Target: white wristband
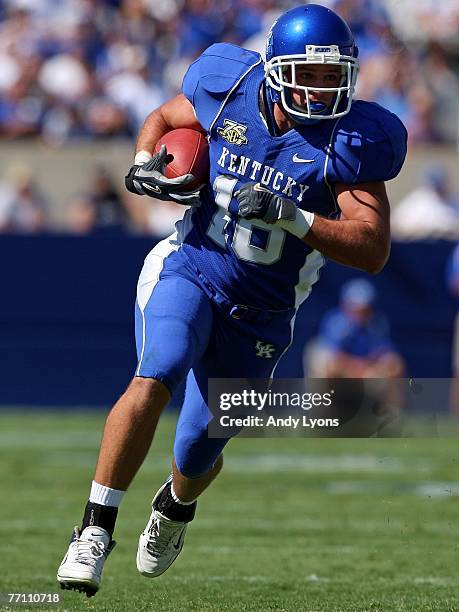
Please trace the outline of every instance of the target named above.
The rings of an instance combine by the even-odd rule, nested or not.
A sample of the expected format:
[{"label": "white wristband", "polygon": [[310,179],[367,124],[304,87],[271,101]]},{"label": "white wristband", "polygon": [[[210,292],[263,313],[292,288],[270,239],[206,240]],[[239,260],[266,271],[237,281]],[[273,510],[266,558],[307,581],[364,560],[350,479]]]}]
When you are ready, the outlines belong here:
[{"label": "white wristband", "polygon": [[280,219],[276,224],[286,231],[292,234],[301,239],[307,234],[313,224],[314,220],[314,213],[297,208],[296,211],[296,215],[295,219],[291,220]]},{"label": "white wristband", "polygon": [[141,165],[147,162],[152,158],[152,154],[145,150],[140,150],[142,151],[137,152],[134,159],[134,165]]}]

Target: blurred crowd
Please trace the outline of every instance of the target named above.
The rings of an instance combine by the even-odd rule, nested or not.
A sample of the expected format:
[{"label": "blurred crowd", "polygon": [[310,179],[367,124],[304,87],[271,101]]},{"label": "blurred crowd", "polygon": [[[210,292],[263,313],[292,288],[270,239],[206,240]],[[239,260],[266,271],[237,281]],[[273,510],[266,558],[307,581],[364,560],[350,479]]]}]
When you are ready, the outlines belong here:
[{"label": "blurred crowd", "polygon": [[[126,138],[132,141],[146,115],[165,100],[179,92],[185,68],[208,46],[216,41],[228,41],[263,52],[267,31],[279,13],[299,3],[292,0],[129,0],[0,0],[0,138],[4,141],[32,137],[56,149],[76,140]],[[455,0],[335,0],[319,0],[338,12],[348,21],[356,36],[360,50],[361,67],[357,97],[377,101],[398,114],[408,127],[411,143],[455,143],[459,130],[459,2]],[[140,203],[119,188],[119,177],[113,177],[107,168],[96,167],[84,191],[65,204],[69,211],[66,229],[81,234],[104,231],[122,231],[168,235],[184,208],[163,203],[152,208],[153,201]],[[20,166],[5,170],[0,185],[0,232],[36,233],[50,228],[47,213],[47,196],[41,192],[30,168]],[[459,238],[459,210],[457,200],[450,192],[446,177],[434,169],[405,205],[405,212],[394,219],[395,234],[403,238],[421,238],[433,228],[417,228],[414,235],[405,229],[410,216],[418,219],[417,206],[433,201],[442,214],[436,217],[435,237]]]},{"label": "blurred crowd", "polygon": [[152,199],[133,195],[120,186],[119,177],[115,177],[110,169],[102,164],[97,164],[86,178],[84,189],[75,192],[63,205],[67,215],[62,223],[57,225],[51,219],[52,202],[39,187],[36,175],[27,164],[18,163],[7,167],[0,183],[0,233],[15,234],[35,234],[64,231],[77,235],[119,235],[123,234],[136,235],[150,235],[160,238],[170,235],[174,230],[175,223],[182,218],[186,207],[170,202],[162,202]]},{"label": "blurred crowd", "polygon": [[[0,133],[8,139],[37,134],[50,145],[60,146],[70,138],[134,136],[146,114],[164,100],[178,92],[186,67],[211,43],[224,40],[262,50],[267,29],[280,12],[299,3],[291,0],[148,0],[0,0]],[[322,0],[341,14],[355,32],[361,52],[362,67],[358,96],[378,101],[397,113],[408,126],[412,142],[450,142],[457,138],[459,83],[457,72],[459,56],[459,2],[452,0]]]},{"label": "blurred crowd", "polygon": [[272,0],[240,0],[215,3],[204,0],[1,0],[0,5],[0,59],[3,69],[0,78],[0,130],[3,135],[12,138],[28,135],[40,135],[49,145],[60,146],[70,138],[99,137],[133,137],[148,112],[179,91],[185,69],[205,47],[220,39],[241,43],[261,29],[264,14],[272,8]]}]

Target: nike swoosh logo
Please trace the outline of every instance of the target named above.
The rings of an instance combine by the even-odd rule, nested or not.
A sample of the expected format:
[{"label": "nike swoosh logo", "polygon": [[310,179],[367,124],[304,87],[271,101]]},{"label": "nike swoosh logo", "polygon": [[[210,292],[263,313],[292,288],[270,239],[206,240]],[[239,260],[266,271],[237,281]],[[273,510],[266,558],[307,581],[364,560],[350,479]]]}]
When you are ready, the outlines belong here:
[{"label": "nike swoosh logo", "polygon": [[179,539],[177,543],[172,545],[175,550],[179,550],[181,546],[183,541],[184,531],[182,531],[179,537]]},{"label": "nike swoosh logo", "polygon": [[156,193],[161,193],[161,188],[155,185],[152,185],[145,183],[142,182],[141,184],[143,188],[145,188]]},{"label": "nike swoosh logo", "polygon": [[254,190],[257,191],[262,192],[266,192],[270,193],[270,190],[264,187],[259,183],[257,183],[256,185],[255,183]]},{"label": "nike swoosh logo", "polygon": [[294,161],[292,162],[301,163],[312,163],[316,160],[312,159],[304,159],[299,157],[298,154],[295,153],[292,159]]}]

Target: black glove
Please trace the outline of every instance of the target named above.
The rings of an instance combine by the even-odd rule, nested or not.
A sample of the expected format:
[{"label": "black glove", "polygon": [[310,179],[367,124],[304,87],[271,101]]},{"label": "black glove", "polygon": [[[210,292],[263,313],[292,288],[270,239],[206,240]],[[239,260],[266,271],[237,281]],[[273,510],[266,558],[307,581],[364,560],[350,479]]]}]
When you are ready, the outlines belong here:
[{"label": "black glove", "polygon": [[174,178],[167,178],[165,175],[167,153],[166,146],[162,145],[159,152],[155,153],[148,162],[138,165],[133,165],[126,176],[125,181],[126,188],[131,192],[140,195],[148,195],[156,199],[167,201],[173,201],[180,204],[186,205],[197,206],[200,204],[199,195],[199,189],[192,192],[183,191],[183,187],[193,181],[195,176],[188,174]]},{"label": "black glove", "polygon": [[297,207],[291,200],[278,196],[259,183],[248,183],[234,194],[239,204],[239,216],[248,219],[260,219],[270,224],[275,223],[280,220],[295,220],[296,216]]}]

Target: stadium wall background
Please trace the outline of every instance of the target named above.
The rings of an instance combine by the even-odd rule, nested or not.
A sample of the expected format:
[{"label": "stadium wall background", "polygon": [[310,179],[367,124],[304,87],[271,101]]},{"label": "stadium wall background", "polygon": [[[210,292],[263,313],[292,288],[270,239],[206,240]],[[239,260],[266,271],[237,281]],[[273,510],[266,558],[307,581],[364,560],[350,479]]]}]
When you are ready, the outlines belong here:
[{"label": "stadium wall background", "polygon": [[[74,237],[53,235],[32,237],[4,236],[0,237],[0,260],[2,264],[2,297],[0,304],[0,405],[57,406],[108,406],[123,390],[135,369],[135,351],[133,333],[133,307],[137,275],[146,254],[154,244],[149,238],[96,236]],[[389,263],[380,275],[372,278],[379,294],[379,306],[389,317],[395,342],[408,363],[408,376],[427,377],[448,377],[451,373],[451,344],[456,305],[445,287],[445,266],[454,244],[447,242],[425,243],[394,243]],[[328,263],[320,281],[298,315],[295,340],[277,371],[279,376],[302,376],[302,352],[304,345],[314,334],[322,314],[337,303],[341,283],[357,274],[355,270]]]}]

